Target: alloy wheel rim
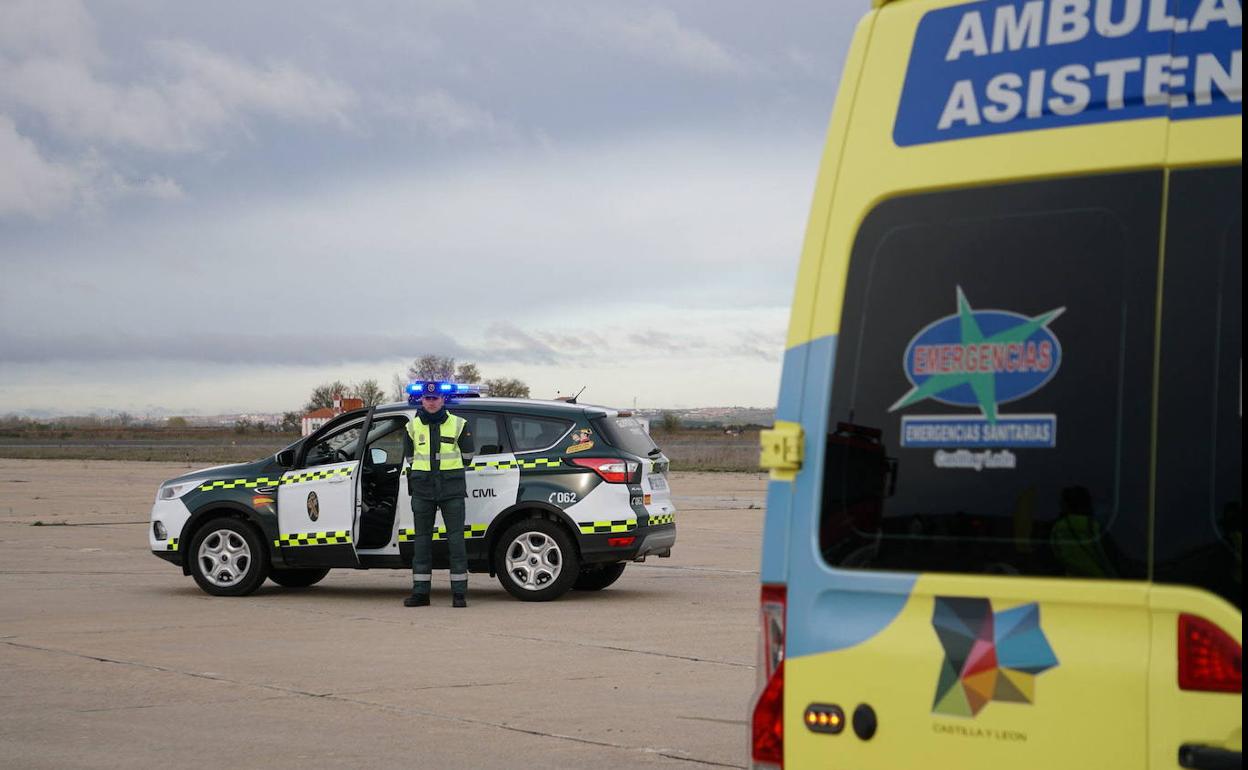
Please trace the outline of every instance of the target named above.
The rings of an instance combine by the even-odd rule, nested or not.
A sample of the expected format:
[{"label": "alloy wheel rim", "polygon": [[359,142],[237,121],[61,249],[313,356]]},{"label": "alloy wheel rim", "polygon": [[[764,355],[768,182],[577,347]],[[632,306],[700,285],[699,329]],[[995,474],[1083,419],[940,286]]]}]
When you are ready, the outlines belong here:
[{"label": "alloy wheel rim", "polygon": [[240,582],[250,569],[252,562],[252,555],[248,543],[239,533],[226,529],[219,529],[212,532],[201,541],[197,556],[202,573],[209,582],[218,587],[231,587]]},{"label": "alloy wheel rim", "polygon": [[558,578],[563,568],[563,561],[561,549],[551,537],[541,532],[528,531],[515,538],[508,546],[505,559],[508,574],[517,585],[528,591],[538,591],[546,588]]}]

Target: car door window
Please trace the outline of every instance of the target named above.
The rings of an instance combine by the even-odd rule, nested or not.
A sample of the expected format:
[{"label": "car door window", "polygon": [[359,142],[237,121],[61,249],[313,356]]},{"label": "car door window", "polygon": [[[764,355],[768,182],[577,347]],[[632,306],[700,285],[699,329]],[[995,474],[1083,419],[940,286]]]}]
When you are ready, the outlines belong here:
[{"label": "car door window", "polygon": [[351,461],[357,457],[357,450],[362,429],[362,422],[355,422],[339,429],[319,439],[308,448],[304,465],[308,467]]},{"label": "car door window", "polygon": [[[404,447],[404,427],[406,423],[406,419],[389,419],[374,422],[370,429],[367,445],[368,451],[365,456],[366,461],[372,465],[394,466],[402,462]],[[377,454],[378,449],[385,454],[384,458]]]},{"label": "car door window", "polygon": [[457,411],[453,413],[466,420],[473,439],[477,454],[495,454],[507,451],[506,433],[499,415],[476,412],[466,412]]},{"label": "car door window", "polygon": [[570,430],[573,424],[571,420],[537,417],[525,415],[509,415],[509,424],[516,452],[536,451],[552,447]]}]

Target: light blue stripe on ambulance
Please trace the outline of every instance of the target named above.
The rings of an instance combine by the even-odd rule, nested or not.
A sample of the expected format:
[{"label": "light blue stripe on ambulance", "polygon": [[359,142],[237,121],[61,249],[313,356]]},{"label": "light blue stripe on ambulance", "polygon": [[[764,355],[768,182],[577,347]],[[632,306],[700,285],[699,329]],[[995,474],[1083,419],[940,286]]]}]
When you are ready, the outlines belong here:
[{"label": "light blue stripe on ambulance", "polygon": [[[762,583],[782,583],[786,582],[789,538],[788,529],[791,512],[794,484],[787,481],[768,481],[760,572]],[[779,421],[800,422],[802,379],[807,365],[808,355],[813,348],[822,353],[821,344],[825,342],[835,351],[835,337],[829,337],[796,346],[786,351],[783,360],[781,383],[775,419]]]},{"label": "light blue stripe on ambulance", "polygon": [[[908,600],[918,575],[836,569],[827,565],[820,553],[818,539],[823,469],[830,412],[830,398],[837,339],[832,335],[807,342],[804,365],[795,364],[796,374],[800,374],[800,395],[786,390],[788,376],[782,382],[782,398],[801,405],[799,420],[805,434],[803,469],[792,484],[788,504],[788,549],[787,590],[786,657],[797,657],[854,647],[879,633],[898,616]],[[786,354],[784,375],[789,375],[790,357]]]}]

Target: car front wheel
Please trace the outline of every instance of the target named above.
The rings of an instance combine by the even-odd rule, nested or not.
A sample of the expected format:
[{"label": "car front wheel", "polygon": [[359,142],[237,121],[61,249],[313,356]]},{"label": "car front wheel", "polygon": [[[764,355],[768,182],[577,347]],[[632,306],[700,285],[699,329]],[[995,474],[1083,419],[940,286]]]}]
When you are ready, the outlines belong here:
[{"label": "car front wheel", "polygon": [[494,561],[497,579],[511,595],[523,601],[548,601],[558,598],[570,590],[579,573],[580,563],[572,539],[562,527],[547,519],[531,518],[522,521],[508,528],[499,539],[495,547]]},{"label": "car front wheel", "polygon": [[218,596],[244,596],[253,592],[264,582],[269,570],[268,555],[260,536],[251,525],[235,519],[216,519],[203,526],[193,538],[189,551],[191,572],[197,584],[207,593]]}]

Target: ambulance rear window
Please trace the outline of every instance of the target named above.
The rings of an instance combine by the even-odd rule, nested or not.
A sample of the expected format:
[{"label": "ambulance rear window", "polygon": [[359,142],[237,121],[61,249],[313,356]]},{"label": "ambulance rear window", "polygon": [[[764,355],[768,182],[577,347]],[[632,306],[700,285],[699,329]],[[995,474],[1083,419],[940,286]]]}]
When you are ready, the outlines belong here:
[{"label": "ambulance rear window", "polygon": [[1149,426],[1162,175],[1149,172],[1028,183],[912,196],[884,202],[865,218],[852,252],[831,392],[819,538],[822,555],[833,566],[918,571],[1139,578],[1147,574]]}]

